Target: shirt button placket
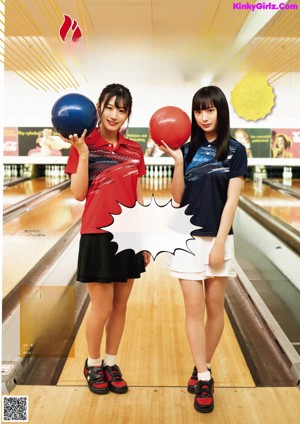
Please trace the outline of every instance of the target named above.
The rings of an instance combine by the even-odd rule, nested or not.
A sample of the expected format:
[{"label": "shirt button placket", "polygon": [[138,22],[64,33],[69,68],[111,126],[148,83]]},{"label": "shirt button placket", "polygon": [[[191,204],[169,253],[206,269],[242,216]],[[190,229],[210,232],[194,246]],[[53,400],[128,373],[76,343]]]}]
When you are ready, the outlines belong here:
[{"label": "shirt button placket", "polygon": [[[110,151],[112,156],[113,155],[116,153],[112,150]],[[109,144],[109,148],[112,149],[113,147],[113,145],[111,144]]]}]

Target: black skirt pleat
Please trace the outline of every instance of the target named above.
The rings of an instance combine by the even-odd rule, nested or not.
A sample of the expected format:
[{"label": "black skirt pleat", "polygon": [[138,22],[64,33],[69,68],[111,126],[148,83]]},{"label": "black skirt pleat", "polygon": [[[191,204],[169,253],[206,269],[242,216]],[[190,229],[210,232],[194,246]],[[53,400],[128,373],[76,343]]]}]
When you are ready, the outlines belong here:
[{"label": "black skirt pleat", "polygon": [[130,249],[117,252],[118,247],[117,243],[112,241],[113,237],[112,233],[105,233],[101,234],[81,234],[78,261],[77,280],[84,283],[93,282],[105,283],[118,282],[125,282],[129,279],[140,278],[141,273],[145,272],[144,260],[142,252],[136,254],[134,251]]}]

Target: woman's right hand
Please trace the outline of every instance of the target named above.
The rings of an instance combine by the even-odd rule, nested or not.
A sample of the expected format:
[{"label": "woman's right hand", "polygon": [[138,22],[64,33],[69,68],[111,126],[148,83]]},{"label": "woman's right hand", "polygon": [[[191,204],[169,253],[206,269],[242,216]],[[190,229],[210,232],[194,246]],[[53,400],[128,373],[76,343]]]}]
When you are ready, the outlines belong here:
[{"label": "woman's right hand", "polygon": [[80,156],[83,155],[88,155],[89,151],[87,146],[84,140],[85,136],[86,136],[87,130],[85,129],[82,134],[79,138],[77,134],[69,135],[69,138],[67,138],[63,136],[60,134],[59,135],[62,140],[73,145],[78,152]]},{"label": "woman's right hand", "polygon": [[83,155],[88,155],[89,151],[84,139],[86,135],[87,131],[86,128],[79,139],[78,134],[69,135],[69,137],[68,141],[75,147],[81,157]]},{"label": "woman's right hand", "polygon": [[180,148],[174,150],[169,147],[162,139],[161,141],[162,145],[159,147],[163,152],[172,157],[175,161],[176,162],[181,161],[183,160],[183,156],[182,152]]}]

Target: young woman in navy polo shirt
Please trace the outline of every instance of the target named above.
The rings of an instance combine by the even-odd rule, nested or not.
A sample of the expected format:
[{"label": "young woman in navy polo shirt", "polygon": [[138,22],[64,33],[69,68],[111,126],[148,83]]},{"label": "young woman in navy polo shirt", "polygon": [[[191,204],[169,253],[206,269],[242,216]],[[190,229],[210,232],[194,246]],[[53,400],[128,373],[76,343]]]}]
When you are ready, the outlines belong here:
[{"label": "young woman in navy polo shirt", "polygon": [[[141,177],[146,171],[141,147],[136,142],[126,139],[119,130],[130,117],[132,106],[132,98],[128,89],[120,84],[111,84],[104,88],[97,103],[99,118],[99,125],[89,136],[85,137],[85,131],[80,139],[76,135],[70,136],[71,148],[65,172],[71,176],[71,190],[77,200],[85,200],[85,206],[82,218],[81,235],[78,261],[77,280],[86,284],[91,301],[91,310],[87,318],[86,335],[89,355],[85,362],[84,373],[90,390],[97,394],[106,394],[110,390],[119,394],[125,393],[129,390],[116,363],[116,358],[125,323],[127,301],[131,292],[135,278],[139,278],[149,261],[149,255],[145,253],[136,254],[131,250],[125,250],[117,253],[118,247],[107,227],[113,222],[112,214],[119,214],[121,210],[120,204],[131,207],[137,202],[143,203],[141,184]],[[100,349],[104,327],[106,331],[106,351],[103,361],[100,355]]]},{"label": "young woman in navy polo shirt", "polygon": [[[194,406],[197,411],[205,413],[213,411],[214,405],[213,395],[214,387],[210,364],[224,328],[224,301],[227,279],[236,275],[233,265],[234,251],[232,225],[239,198],[247,171],[247,157],[245,147],[230,137],[229,112],[228,104],[224,94],[217,86],[203,87],[194,95],[192,105],[192,127],[191,140],[180,149],[172,150],[165,144],[160,148],[175,159],[175,167],[171,189],[174,200],[181,206],[187,205],[186,214],[192,215],[191,222],[200,228],[192,232],[194,239],[187,244],[194,255],[179,250],[171,257],[169,265],[171,274],[179,279],[184,298],[186,313],[186,331],[195,366],[191,377],[188,382],[188,391],[195,394]],[[204,322],[204,313],[208,319]]]}]

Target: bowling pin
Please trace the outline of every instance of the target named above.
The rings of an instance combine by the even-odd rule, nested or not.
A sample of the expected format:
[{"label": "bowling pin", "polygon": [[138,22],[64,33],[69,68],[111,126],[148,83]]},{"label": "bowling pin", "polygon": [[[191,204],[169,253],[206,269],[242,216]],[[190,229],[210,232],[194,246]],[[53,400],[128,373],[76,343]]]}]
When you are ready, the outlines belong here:
[{"label": "bowling pin", "polygon": [[161,179],[163,176],[162,167],[160,164],[159,169],[159,178]]},{"label": "bowling pin", "polygon": [[17,165],[14,165],[13,168],[13,175],[16,179],[18,176],[18,172]]},{"label": "bowling pin", "polygon": [[287,167],[286,178],[286,185],[288,186],[292,186],[292,169],[291,167]]},{"label": "bowling pin", "polygon": [[282,182],[285,186],[287,182],[287,167],[284,167],[283,170],[282,178],[283,180]]},{"label": "bowling pin", "polygon": [[153,178],[154,174],[153,166],[151,164],[150,166],[150,173],[149,171],[150,178]]},{"label": "bowling pin", "polygon": [[168,166],[164,165],[163,170],[163,174],[164,178],[167,178],[168,174],[167,171],[167,167]]},{"label": "bowling pin", "polygon": [[65,177],[64,166],[60,166],[59,174],[61,178],[64,178]]}]

